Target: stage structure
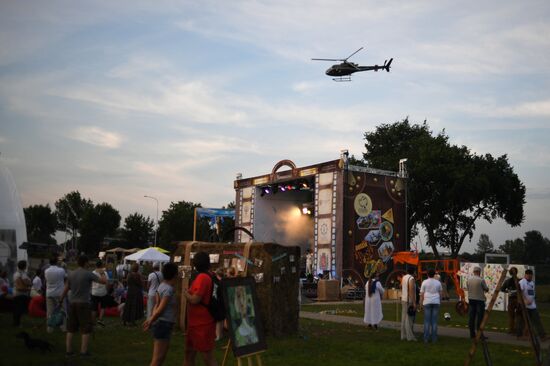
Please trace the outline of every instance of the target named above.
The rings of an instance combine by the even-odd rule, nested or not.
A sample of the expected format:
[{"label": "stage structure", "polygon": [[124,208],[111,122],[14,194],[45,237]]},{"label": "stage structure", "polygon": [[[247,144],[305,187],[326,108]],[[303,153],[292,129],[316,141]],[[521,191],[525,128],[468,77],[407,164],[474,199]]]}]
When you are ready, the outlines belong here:
[{"label": "stage structure", "polygon": [[[366,167],[348,165],[348,152],[343,150],[340,159],[299,168],[291,160],[283,160],[277,163],[270,173],[244,179],[240,173],[233,185],[236,191],[236,226],[248,230],[257,242],[273,242],[287,246],[300,246],[303,254],[310,250],[313,255],[313,270],[315,274],[322,273],[331,277],[364,285],[366,277],[375,272],[384,275],[392,271],[392,253],[409,249],[406,234],[406,209],[407,185],[406,159],[401,160],[398,172],[387,171]],[[244,230],[235,232],[235,242],[240,243],[253,240]],[[279,171],[282,167],[288,167],[288,170]]]}]

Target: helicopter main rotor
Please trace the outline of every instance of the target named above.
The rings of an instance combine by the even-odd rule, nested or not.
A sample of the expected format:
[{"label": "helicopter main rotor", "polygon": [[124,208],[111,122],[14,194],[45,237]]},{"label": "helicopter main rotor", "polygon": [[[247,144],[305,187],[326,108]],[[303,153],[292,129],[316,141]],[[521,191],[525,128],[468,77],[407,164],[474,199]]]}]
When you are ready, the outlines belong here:
[{"label": "helicopter main rotor", "polygon": [[310,60],[327,61],[336,61],[347,62],[347,60],[360,51],[365,47],[362,47],[360,48],[346,58],[344,59],[333,59],[317,58],[313,58]]}]

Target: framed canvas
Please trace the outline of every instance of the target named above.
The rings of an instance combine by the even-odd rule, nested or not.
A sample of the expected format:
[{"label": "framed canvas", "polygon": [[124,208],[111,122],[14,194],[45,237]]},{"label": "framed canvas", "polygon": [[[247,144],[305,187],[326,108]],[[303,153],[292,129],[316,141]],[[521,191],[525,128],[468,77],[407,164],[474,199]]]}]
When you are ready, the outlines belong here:
[{"label": "framed canvas", "polygon": [[266,350],[267,346],[265,336],[259,311],[259,305],[255,285],[255,281],[253,277],[236,277],[232,278],[223,278],[222,285],[230,338],[233,352],[236,357],[240,357]]}]

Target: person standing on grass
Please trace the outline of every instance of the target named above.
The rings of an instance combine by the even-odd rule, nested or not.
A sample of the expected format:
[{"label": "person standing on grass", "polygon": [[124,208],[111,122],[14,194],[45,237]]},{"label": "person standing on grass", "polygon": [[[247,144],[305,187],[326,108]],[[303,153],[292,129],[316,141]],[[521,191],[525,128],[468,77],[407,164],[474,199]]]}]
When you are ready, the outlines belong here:
[{"label": "person standing on grass", "polygon": [[476,333],[480,326],[485,312],[485,293],[489,291],[488,287],[485,281],[480,277],[481,273],[481,267],[475,267],[473,271],[473,276],[467,280],[468,299],[469,307],[469,323],[470,337],[475,339]]},{"label": "person standing on grass", "polygon": [[[96,320],[97,324],[104,328],[105,325],[103,320],[105,309],[107,305],[107,285],[95,282],[92,285],[91,293],[92,297],[92,307],[93,319]],[[96,276],[100,277],[102,274],[106,276],[108,281],[108,276],[101,260],[96,261],[96,268],[93,272]],[[98,306],[99,308],[99,317],[98,314]]]},{"label": "person standing on grass", "polygon": [[143,293],[142,278],[139,272],[139,265],[137,262],[132,264],[130,272],[127,277],[127,284],[128,288],[124,310],[122,316],[124,326],[129,325],[134,326],[136,321],[142,319],[144,315],[143,298]]},{"label": "person standing on grass", "polygon": [[[216,321],[216,336],[215,341],[220,341],[223,337],[224,320]],[[224,272],[225,272],[223,268],[218,268],[214,273],[215,277],[216,275],[217,280],[221,282],[224,276]]]},{"label": "person standing on grass", "polygon": [[518,272],[516,267],[512,267],[508,270],[511,277],[505,280],[500,290],[501,291],[508,294],[508,334],[514,334],[517,332],[516,327],[519,323],[520,309],[518,302],[516,283],[517,272]]},{"label": "person standing on grass", "polygon": [[27,266],[27,262],[24,260],[17,262],[17,268],[18,268],[13,277],[14,281],[13,315],[13,325],[17,327],[21,326],[21,319],[22,315],[28,313],[28,307],[30,300],[30,294],[32,282],[28,275],[26,271]]},{"label": "person standing on grass", "polygon": [[176,305],[175,286],[177,281],[178,267],[173,263],[167,263],[162,270],[162,275],[164,279],[158,287],[154,295],[159,302],[156,302],[151,314],[143,324],[143,331],[151,329],[154,339],[153,354],[150,366],[158,366],[162,365],[166,357],[169,347],[172,330],[176,321]]},{"label": "person standing on grass", "polygon": [[208,254],[204,252],[197,252],[193,258],[193,264],[198,273],[190,286],[189,290],[184,290],[181,294],[185,297],[189,304],[187,308],[187,328],[184,366],[194,366],[197,351],[202,354],[204,361],[207,366],[216,366],[217,364],[214,354],[215,340],[216,335],[215,330],[215,321],[207,307],[211,300],[213,285],[213,281],[209,273],[210,265],[210,259]]},{"label": "person standing on grass", "polygon": [[413,332],[414,321],[414,317],[408,314],[408,309],[410,305],[416,312],[416,284],[414,276],[414,267],[409,267],[407,271],[408,273],[401,279],[401,302],[402,306],[401,325],[401,340],[416,341],[416,338]]},{"label": "person standing on grass", "polygon": [[78,268],[70,273],[62,295],[60,301],[62,304],[70,289],[68,320],[66,340],[66,356],[73,356],[72,343],[74,335],[79,329],[82,335],[80,355],[85,356],[89,356],[88,347],[90,334],[93,328],[92,323],[92,314],[90,301],[91,299],[91,290],[92,282],[98,282],[102,284],[106,284],[108,280],[104,272],[100,277],[87,270],[88,257],[82,254],[78,259]]},{"label": "person standing on grass", "polygon": [[366,296],[365,295],[364,319],[364,323],[368,324],[369,329],[370,328],[374,327],[375,330],[378,330],[378,324],[383,320],[382,305],[381,300],[384,293],[384,290],[381,284],[376,275],[372,275],[365,286],[365,290]]},{"label": "person standing on grass", "polygon": [[[67,277],[65,270],[58,266],[58,259],[57,255],[53,255],[49,261],[50,265],[45,271],[44,275],[46,283],[46,299],[47,319],[50,319],[57,307],[64,307],[61,302],[61,298],[65,284],[65,280]],[[63,322],[61,327],[62,331],[66,331],[66,320],[64,317]],[[54,328],[47,326],[47,333],[53,333]]]},{"label": "person standing on grass", "polygon": [[424,311],[424,342],[428,343],[431,337],[432,344],[437,341],[437,335],[438,317],[442,294],[442,289],[441,282],[435,279],[435,270],[431,269],[428,272],[428,278],[422,282],[420,290],[420,303],[422,304]]},{"label": "person standing on grass", "polygon": [[43,286],[42,275],[42,271],[40,268],[36,270],[35,275],[32,281],[31,296],[31,297],[44,295],[42,290]]},{"label": "person standing on grass", "polygon": [[[526,309],[530,320],[537,333],[541,340],[546,340],[546,334],[542,324],[535,300],[535,283],[533,280],[533,271],[530,269],[526,269],[524,277],[519,283]],[[523,326],[519,328],[519,329],[523,329]]]},{"label": "person standing on grass", "polygon": [[163,273],[159,270],[160,266],[158,262],[153,264],[153,270],[148,276],[148,287],[147,310],[147,319],[151,316],[154,305],[155,307],[156,292],[160,284],[163,280]]}]

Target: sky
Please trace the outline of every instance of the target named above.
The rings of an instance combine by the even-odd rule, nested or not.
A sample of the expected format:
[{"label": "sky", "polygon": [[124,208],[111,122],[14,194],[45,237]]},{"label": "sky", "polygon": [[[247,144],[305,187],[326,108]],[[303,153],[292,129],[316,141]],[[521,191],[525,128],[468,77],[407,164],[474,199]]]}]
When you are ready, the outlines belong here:
[{"label": "sky", "polygon": [[[47,1],[0,1],[0,158],[12,171],[24,205],[51,204],[73,189],[97,203],[109,202],[124,216],[137,211],[155,219],[156,203],[143,195],[158,197],[160,212],[179,200],[198,202],[207,207],[220,207],[234,200],[233,180],[238,172],[247,177],[268,173],[279,159],[292,159],[299,167],[339,158],[341,148],[359,157],[364,151],[363,135],[383,123],[392,123],[408,117],[413,123],[426,121],[434,132],[445,130],[453,144],[465,145],[478,154],[506,155],[527,188],[524,225],[512,229],[501,221],[478,224],[473,240],[463,248],[472,251],[481,233],[487,233],[496,246],[534,229],[550,237],[550,36],[550,3],[546,1],[321,1],[132,1]],[[310,58],[345,58],[360,47],[366,47],[350,60],[363,65],[380,64],[393,57],[392,71],[355,73],[350,83],[336,83],[323,73],[332,63],[314,61]]]}]

